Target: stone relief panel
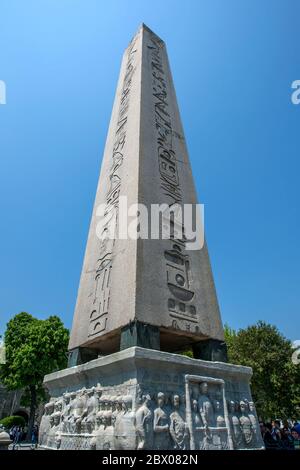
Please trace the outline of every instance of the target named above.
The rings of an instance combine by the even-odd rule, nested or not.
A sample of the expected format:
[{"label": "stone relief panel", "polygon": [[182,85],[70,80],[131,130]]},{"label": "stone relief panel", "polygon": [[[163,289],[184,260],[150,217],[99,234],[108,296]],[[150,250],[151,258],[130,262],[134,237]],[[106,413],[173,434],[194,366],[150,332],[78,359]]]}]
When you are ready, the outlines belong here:
[{"label": "stone relief panel", "polygon": [[262,444],[258,421],[254,404],[252,401],[248,401],[246,397],[242,400],[230,400],[228,403],[229,416],[231,432],[234,445],[234,448],[238,449],[242,449],[262,447]]},{"label": "stone relief panel", "polygon": [[108,388],[97,384],[90,388],[82,388],[76,391],[65,392],[62,397],[54,398],[46,404],[40,426],[39,441],[40,446],[50,449],[60,449],[129,450],[133,449],[158,450],[208,450],[213,449],[217,450],[261,448],[262,446],[254,403],[247,398],[247,394],[234,391],[234,387],[220,379],[194,375],[170,374],[157,371],[141,370],[142,379],[139,384],[123,384]]},{"label": "stone relief panel", "polygon": [[221,379],[189,375],[186,375],[185,379],[186,387],[186,412],[190,436],[190,441],[191,449],[202,450],[225,450],[233,448],[231,436],[225,396],[225,382]]}]

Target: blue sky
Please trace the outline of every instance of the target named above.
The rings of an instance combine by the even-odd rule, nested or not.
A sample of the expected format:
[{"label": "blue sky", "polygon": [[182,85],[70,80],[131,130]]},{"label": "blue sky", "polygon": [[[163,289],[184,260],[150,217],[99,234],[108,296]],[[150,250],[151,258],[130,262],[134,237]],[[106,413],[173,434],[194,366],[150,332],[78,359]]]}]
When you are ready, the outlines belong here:
[{"label": "blue sky", "polygon": [[1,223],[0,240],[0,332],[4,333],[6,321],[17,312],[27,311],[41,318],[54,314],[61,316],[67,326],[71,325],[89,223],[122,53],[141,22],[145,23],[166,41],[193,170],[200,199],[205,205],[206,232],[223,321],[235,328],[244,327],[261,319],[274,324],[291,340],[300,339],[300,292],[299,149],[300,107],[291,103],[291,82],[300,78],[299,31],[300,4],[296,1],[256,0],[117,1],[75,0],[1,0],[0,31],[0,77],[7,85],[7,105],[0,105],[0,194]]}]

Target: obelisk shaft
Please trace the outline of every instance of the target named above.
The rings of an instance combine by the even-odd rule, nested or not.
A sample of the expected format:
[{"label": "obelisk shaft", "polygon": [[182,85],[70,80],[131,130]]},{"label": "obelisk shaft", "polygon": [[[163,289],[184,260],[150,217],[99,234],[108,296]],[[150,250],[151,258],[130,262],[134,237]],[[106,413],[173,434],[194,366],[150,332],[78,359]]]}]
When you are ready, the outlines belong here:
[{"label": "obelisk shaft", "polygon": [[[188,251],[184,240],[120,239],[100,241],[99,236],[105,231],[118,227],[120,220],[120,202],[125,196],[129,207],[133,204],[142,203],[150,210],[152,204],[195,204],[197,199],[165,45],[152,31],[143,24],[124,54],[102,165],[79,288],[69,348],[88,347],[104,354],[116,351],[121,347],[134,344],[174,351],[203,340],[223,341],[223,330],[206,245],[200,250]],[[99,228],[99,206],[104,206],[105,224]]]}]

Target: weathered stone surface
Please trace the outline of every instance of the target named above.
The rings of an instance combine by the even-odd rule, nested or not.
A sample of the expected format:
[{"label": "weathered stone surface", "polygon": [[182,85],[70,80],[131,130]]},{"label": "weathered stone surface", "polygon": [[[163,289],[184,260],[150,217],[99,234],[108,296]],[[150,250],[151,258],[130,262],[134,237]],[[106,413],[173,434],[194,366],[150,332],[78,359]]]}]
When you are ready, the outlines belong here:
[{"label": "weathered stone surface", "polygon": [[4,431],[0,428],[0,450],[8,450],[9,445],[13,442],[12,441],[8,433]]},{"label": "weathered stone surface", "polygon": [[70,351],[78,347],[94,348],[103,354],[119,351],[121,330],[132,322],[137,321],[158,328],[160,336],[160,346],[161,350],[176,351],[202,339],[224,340],[222,324],[206,245],[200,250],[187,250],[185,240],[162,239],[118,239],[101,242],[96,234],[98,221],[97,210],[100,204],[105,204],[108,217],[104,230],[117,226],[120,215],[119,206],[122,195],[128,197],[128,205],[142,203],[149,209],[152,204],[196,204],[197,199],[173,83],[164,42],[143,24],[124,53],[104,154],[81,277],[69,347]]},{"label": "weathered stone surface", "polygon": [[45,406],[45,413],[40,426],[40,443],[43,448],[58,449],[105,449],[109,450],[144,449],[166,450],[172,449],[251,449],[263,447],[255,408],[251,398],[249,384],[251,368],[216,362],[198,360],[175,354],[135,347],[45,376],[45,383],[52,400]]}]

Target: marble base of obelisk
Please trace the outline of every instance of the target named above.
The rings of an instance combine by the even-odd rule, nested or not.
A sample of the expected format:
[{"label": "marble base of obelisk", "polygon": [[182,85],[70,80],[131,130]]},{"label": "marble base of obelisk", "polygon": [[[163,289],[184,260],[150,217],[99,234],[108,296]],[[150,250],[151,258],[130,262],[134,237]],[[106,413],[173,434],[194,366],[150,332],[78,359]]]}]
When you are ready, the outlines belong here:
[{"label": "marble base of obelisk", "polygon": [[224,363],[199,360],[180,355],[137,347],[133,347],[123,351],[99,358],[82,365],[76,366],[47,375],[44,382],[51,398],[46,405],[40,428],[39,445],[41,449],[84,450],[92,449],[101,450],[133,450],[137,449],[154,450],[202,450],[259,449],[263,448],[257,416],[251,396],[249,384],[252,373],[251,368]]}]

